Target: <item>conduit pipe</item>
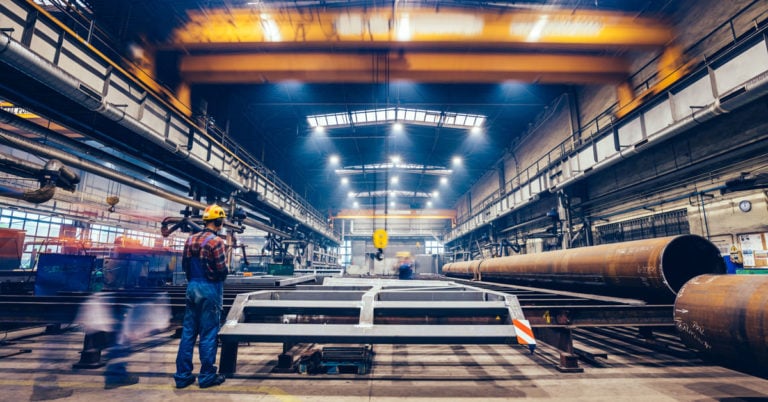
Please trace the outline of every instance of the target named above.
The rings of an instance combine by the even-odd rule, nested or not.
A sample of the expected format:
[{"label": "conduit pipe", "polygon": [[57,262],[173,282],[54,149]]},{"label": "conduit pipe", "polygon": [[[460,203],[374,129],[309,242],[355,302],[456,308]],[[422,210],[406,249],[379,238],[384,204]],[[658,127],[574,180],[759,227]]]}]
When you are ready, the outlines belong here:
[{"label": "conduit pipe", "polygon": [[54,197],[57,187],[63,188],[69,191],[74,191],[80,180],[79,176],[73,171],[54,158],[50,160],[44,165],[40,165],[11,155],[0,155],[0,166],[7,172],[26,178],[33,178],[39,181],[40,187],[34,190],[11,187],[12,186],[0,186],[0,196],[17,199],[36,204],[47,202]]},{"label": "conduit pipe", "polygon": [[450,263],[443,266],[443,273],[449,276],[468,277],[478,280],[523,283],[544,287],[564,288],[598,294],[629,296],[651,301],[671,300],[677,292],[689,279],[702,274],[725,273],[725,265],[717,247],[704,238],[694,235],[677,236],[633,241],[532,254]]},{"label": "conduit pipe", "polygon": [[703,357],[721,364],[762,374],[768,374],[768,275],[701,275],[690,280],[679,291],[675,302],[674,321],[681,339],[686,345],[701,352]]},{"label": "conduit pipe", "polygon": [[52,199],[55,194],[56,186],[53,184],[46,184],[37,189],[33,190],[21,189],[0,185],[0,196],[10,198],[17,199],[36,204],[44,203]]},{"label": "conduit pipe", "polygon": [[[73,100],[82,106],[97,113],[113,121],[146,139],[171,153],[179,156],[198,168],[220,178],[235,188],[247,191],[252,191],[248,184],[243,184],[211,166],[206,162],[192,156],[190,152],[182,150],[179,146],[159,137],[143,123],[126,114],[125,111],[104,100],[100,94],[84,85],[75,77],[57,67],[17,42],[13,41],[7,33],[0,33],[0,59],[14,68]],[[265,181],[270,182],[262,174],[251,168],[251,174],[262,177]],[[196,202],[194,208],[199,207]],[[186,206],[190,201],[186,200]]]},{"label": "conduit pipe", "polygon": [[203,210],[207,205],[178,195],[161,189],[136,178],[123,174],[86,160],[82,158],[68,154],[59,150],[30,140],[18,135],[0,130],[1,139],[17,148],[30,153],[60,160],[69,166],[81,169],[103,177],[111,179],[124,184],[177,203],[197,209]]},{"label": "conduit pipe", "polygon": [[183,151],[179,146],[159,137],[143,123],[128,115],[120,108],[104,100],[99,93],[83,84],[75,77],[52,64],[17,42],[12,40],[9,35],[2,33],[0,37],[0,60],[76,102],[82,106],[103,116],[117,123],[170,153],[178,155],[199,168],[223,179],[236,188],[243,189],[244,185],[215,169],[206,162],[193,157],[188,151]]},{"label": "conduit pipe", "polygon": [[[0,122],[10,125],[24,131],[38,135],[44,138],[46,142],[50,142],[62,146],[70,148],[76,151],[96,157],[117,165],[124,165],[125,161],[113,155],[95,148],[91,147],[34,123],[3,110],[0,110]],[[133,165],[128,168],[138,171],[141,175],[150,176],[156,175],[156,172],[147,170],[141,167]],[[186,187],[177,182],[163,178],[163,181],[166,185],[174,187],[179,190],[186,190]]]},{"label": "conduit pipe", "polygon": [[[109,169],[79,157],[67,154],[59,150],[35,142],[18,135],[0,130],[1,139],[22,150],[35,154],[57,159],[65,162],[69,165],[116,181],[171,201],[200,210],[206,209],[207,205],[169,192],[138,179]],[[285,237],[289,235],[270,226],[252,219],[247,219],[243,222],[249,226]]]}]

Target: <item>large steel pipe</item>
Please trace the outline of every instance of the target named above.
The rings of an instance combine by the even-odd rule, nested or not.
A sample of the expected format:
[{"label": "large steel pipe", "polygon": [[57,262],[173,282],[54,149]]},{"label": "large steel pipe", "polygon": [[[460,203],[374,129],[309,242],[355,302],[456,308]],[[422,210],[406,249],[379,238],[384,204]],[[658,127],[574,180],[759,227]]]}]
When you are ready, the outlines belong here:
[{"label": "large steel pipe", "polygon": [[702,274],[714,274],[725,273],[725,265],[716,246],[704,238],[693,235],[678,236],[650,239],[533,254],[451,263],[443,266],[443,273],[450,276],[469,277],[477,280],[500,281],[531,284],[536,286],[561,288],[603,294],[642,298],[646,300],[672,300],[677,292],[689,279]]},{"label": "large steel pipe", "polygon": [[692,279],[681,288],[676,299],[674,317],[676,327],[682,340],[687,346],[699,350],[704,357],[721,364],[762,374],[768,374],[768,275],[703,275]]}]

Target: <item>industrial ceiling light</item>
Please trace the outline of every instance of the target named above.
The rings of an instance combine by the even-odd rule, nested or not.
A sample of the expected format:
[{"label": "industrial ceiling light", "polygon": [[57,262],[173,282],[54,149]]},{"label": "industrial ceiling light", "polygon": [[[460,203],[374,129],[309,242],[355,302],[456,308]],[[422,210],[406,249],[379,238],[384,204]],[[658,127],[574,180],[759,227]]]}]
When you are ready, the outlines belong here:
[{"label": "industrial ceiling light", "polygon": [[440,194],[439,191],[436,190],[432,192],[432,197],[435,198],[439,197]]},{"label": "industrial ceiling light", "polygon": [[389,108],[369,109],[338,113],[323,114],[307,116],[307,122],[310,127],[314,128],[319,126],[334,127],[356,126],[360,125],[393,124],[393,131],[401,130],[403,123],[440,127],[464,129],[475,127],[482,127],[487,119],[485,115],[449,112],[434,110],[394,107]]},{"label": "industrial ceiling light", "polygon": [[432,201],[427,201],[426,205],[431,208],[433,205]]},{"label": "industrial ceiling light", "polygon": [[454,156],[452,159],[452,164],[455,166],[461,165],[462,163],[462,158],[458,156]]},{"label": "industrial ceiling light", "polygon": [[409,173],[442,176],[446,176],[452,174],[454,171],[443,166],[427,165],[408,163],[403,163],[395,164],[391,162],[381,163],[362,165],[347,166],[343,168],[335,169],[335,173],[339,175],[349,175],[370,173],[377,172],[385,172],[397,168],[397,173]]},{"label": "industrial ceiling light", "polygon": [[399,133],[403,131],[403,127],[402,123],[401,123],[397,122],[399,123],[394,123],[392,127],[394,132],[397,133]]},{"label": "industrial ceiling light", "polygon": [[442,177],[440,178],[440,182],[442,185],[446,185],[448,182],[448,178],[446,177]]},{"label": "industrial ceiling light", "polygon": [[282,37],[278,26],[276,22],[271,15],[263,12],[260,16],[262,32],[263,32],[265,41],[270,42],[278,42],[282,40]]},{"label": "industrial ceiling light", "polygon": [[477,135],[481,133],[481,128],[477,126],[475,126],[470,129],[470,133],[474,135]]},{"label": "industrial ceiling light", "polygon": [[397,165],[401,163],[401,157],[397,155],[392,155],[390,159],[393,164],[397,167]]},{"label": "industrial ceiling light", "polygon": [[350,191],[349,191],[347,195],[349,199],[350,198],[353,198],[355,196],[354,192]]},{"label": "industrial ceiling light", "polygon": [[410,18],[408,13],[403,13],[398,20],[397,31],[397,41],[408,41],[411,39],[412,35],[410,24]]},{"label": "industrial ceiling light", "polygon": [[316,126],[314,129],[315,132],[319,134],[321,134],[325,132],[325,127],[323,126]]},{"label": "industrial ceiling light", "polygon": [[359,208],[359,204],[356,200],[353,204],[354,208]]},{"label": "industrial ceiling light", "polygon": [[390,181],[391,181],[392,184],[397,184],[399,181],[399,177],[397,176],[393,176]]},{"label": "industrial ceiling light", "polygon": [[547,23],[549,17],[546,15],[542,15],[534,25],[530,32],[526,38],[526,42],[534,42],[538,41],[541,37],[544,29]]},{"label": "industrial ceiling light", "polygon": [[338,155],[331,155],[329,158],[329,163],[334,166],[339,164],[340,163],[340,159]]},{"label": "industrial ceiling light", "polygon": [[341,184],[343,185],[347,185],[349,183],[349,179],[346,177],[342,177],[341,180]]}]

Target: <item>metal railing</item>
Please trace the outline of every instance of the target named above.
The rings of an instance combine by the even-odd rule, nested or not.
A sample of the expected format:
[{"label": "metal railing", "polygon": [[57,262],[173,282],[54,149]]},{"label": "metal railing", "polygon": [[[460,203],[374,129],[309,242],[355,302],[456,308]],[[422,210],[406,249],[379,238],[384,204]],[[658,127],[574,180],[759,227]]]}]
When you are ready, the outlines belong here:
[{"label": "metal railing", "polygon": [[[504,188],[497,191],[480,201],[476,208],[472,208],[472,214],[467,213],[457,216],[457,228],[474,219],[490,213],[490,208],[505,194],[515,191],[526,185],[533,179],[570,158],[578,151],[590,145],[614,127],[619,121],[614,117],[619,106],[617,101],[581,127],[538,159],[505,183]],[[692,70],[693,74],[718,61],[741,43],[765,30],[765,23],[768,18],[768,10],[764,10],[753,17],[749,17],[750,12],[756,11],[761,0],[754,0],[726,21],[715,28],[701,39],[685,49],[684,56],[689,60],[699,61]],[[655,72],[634,86],[636,95],[665,78]],[[631,82],[649,73],[646,72],[657,65],[661,54],[648,62],[630,77]],[[632,117],[631,113],[624,118]]]},{"label": "metal railing", "polygon": [[[131,74],[125,72],[126,77],[145,90],[155,95],[156,100],[171,110],[177,111],[180,117],[191,125],[198,127],[203,134],[216,143],[222,146],[225,152],[244,162],[267,182],[313,218],[319,222],[325,224],[326,218],[323,214],[311,205],[262,163],[230,138],[226,137],[220,129],[210,130],[206,127],[201,127],[188,117],[191,113],[191,107],[183,105],[179,102],[172,104],[165,100],[164,96],[175,97],[174,93],[163,83],[157,80],[150,71],[142,70],[140,66],[125,57],[111,45],[109,35],[98,26],[93,19],[76,9],[69,7],[65,8],[57,3],[53,5],[61,12],[57,14],[65,20],[51,17],[53,21],[70,31],[70,35],[74,35],[99,52],[101,57],[105,58],[107,62],[120,66],[129,66],[145,74],[154,88],[159,88],[162,94],[151,88]],[[37,4],[32,0],[26,0],[28,4],[36,9],[44,11],[44,7]],[[182,105],[186,110],[178,108]]]}]

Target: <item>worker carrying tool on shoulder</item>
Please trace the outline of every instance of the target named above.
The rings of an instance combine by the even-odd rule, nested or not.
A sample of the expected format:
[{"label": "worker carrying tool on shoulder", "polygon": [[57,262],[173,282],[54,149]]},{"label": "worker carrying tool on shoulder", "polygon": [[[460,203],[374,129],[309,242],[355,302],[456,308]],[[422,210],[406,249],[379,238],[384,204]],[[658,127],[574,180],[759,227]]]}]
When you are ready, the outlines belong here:
[{"label": "worker carrying tool on shoulder", "polygon": [[225,243],[218,235],[226,215],[222,207],[218,205],[210,205],[204,211],[202,218],[205,224],[204,230],[190,236],[185,244],[182,261],[182,267],[188,279],[186,294],[186,308],[181,339],[176,360],[177,369],[174,377],[176,388],[184,388],[196,382],[193,373],[193,354],[196,338],[200,335],[199,352],[201,366],[198,381],[199,388],[205,388],[221,384],[226,380],[223,374],[217,374],[215,363],[217,348],[217,340],[223,307],[223,283],[228,274],[225,255]]}]

